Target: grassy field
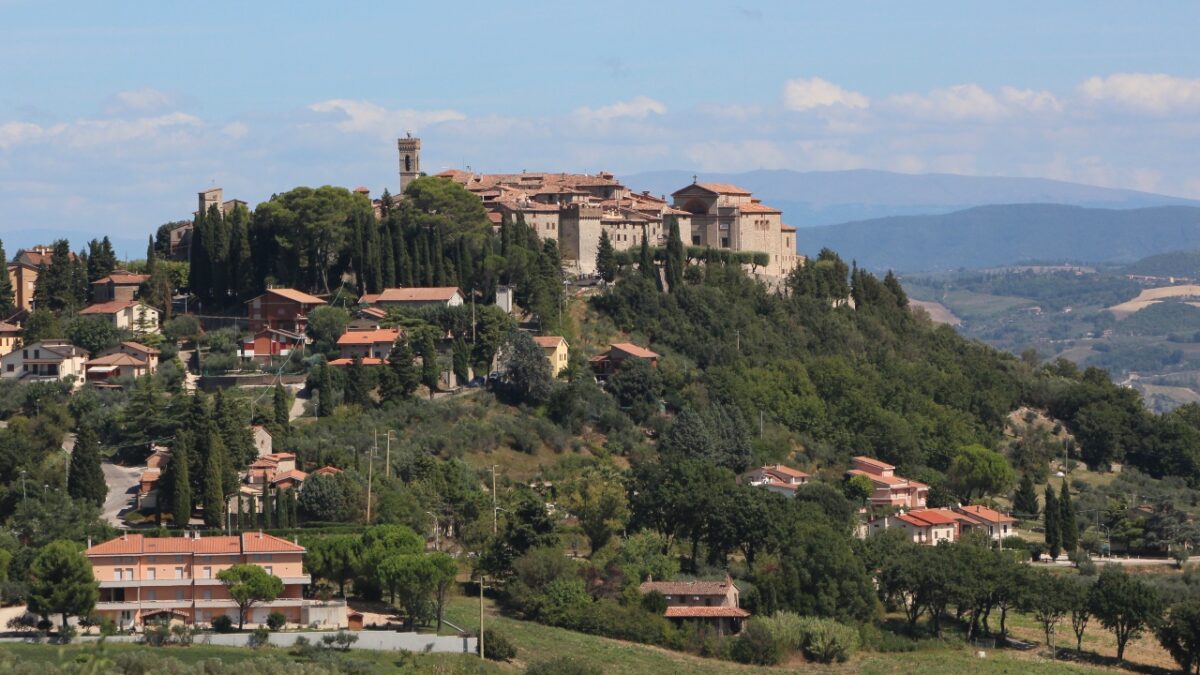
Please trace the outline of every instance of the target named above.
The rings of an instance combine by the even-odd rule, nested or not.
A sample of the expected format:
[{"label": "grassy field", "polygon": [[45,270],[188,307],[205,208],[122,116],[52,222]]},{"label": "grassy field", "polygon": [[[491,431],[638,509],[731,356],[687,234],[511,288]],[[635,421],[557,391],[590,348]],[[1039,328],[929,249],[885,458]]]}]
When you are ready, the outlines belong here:
[{"label": "grassy field", "polygon": [[961,290],[953,290],[938,299],[956,315],[966,321],[971,321],[991,318],[1020,308],[1036,306],[1035,302],[1025,298],[993,295]]},{"label": "grassy field", "polygon": [[[50,666],[79,668],[83,664],[100,665],[115,668],[116,661],[122,654],[145,653],[190,665],[208,661],[219,661],[208,672],[227,672],[219,667],[241,666],[247,668],[257,663],[286,668],[308,662],[283,650],[269,647],[257,649],[204,645],[158,648],[126,644],[74,644],[66,646],[44,644],[0,643],[0,671],[9,668],[4,657],[13,656],[17,664],[42,664]],[[335,657],[375,673],[499,673],[503,670],[494,664],[482,662],[476,657],[459,654],[419,654],[354,650],[346,654],[340,654]],[[165,672],[173,670],[167,662],[155,666]],[[89,669],[81,669],[77,672],[95,672]]]}]

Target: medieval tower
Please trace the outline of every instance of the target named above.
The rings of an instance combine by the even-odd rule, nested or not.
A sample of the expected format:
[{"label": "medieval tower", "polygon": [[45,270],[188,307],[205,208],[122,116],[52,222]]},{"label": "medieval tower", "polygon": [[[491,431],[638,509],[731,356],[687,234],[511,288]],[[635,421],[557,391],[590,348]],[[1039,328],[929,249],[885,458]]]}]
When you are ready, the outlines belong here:
[{"label": "medieval tower", "polygon": [[400,194],[403,194],[408,185],[420,175],[420,139],[412,137],[410,133],[404,138],[398,139],[400,184]]}]

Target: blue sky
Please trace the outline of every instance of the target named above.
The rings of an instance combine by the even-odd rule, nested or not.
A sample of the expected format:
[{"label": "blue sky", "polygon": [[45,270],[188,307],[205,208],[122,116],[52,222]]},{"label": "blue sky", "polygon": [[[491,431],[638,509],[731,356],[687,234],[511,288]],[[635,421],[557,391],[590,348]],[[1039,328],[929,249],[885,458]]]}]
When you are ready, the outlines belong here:
[{"label": "blue sky", "polygon": [[874,168],[900,171],[1047,177],[1200,197],[1200,51],[1193,46],[1200,5],[1192,2],[824,3],[779,2],[427,3],[306,2],[107,3],[0,0],[0,200],[0,235],[7,240],[38,231],[77,231],[134,237],[190,213],[196,191],[214,183],[252,204],[299,184],[367,185],[375,193],[396,183],[394,137],[409,128],[424,139],[424,170],[467,165],[490,172],[535,169],[636,171],[672,168],[714,172],[764,168],[821,169]]}]

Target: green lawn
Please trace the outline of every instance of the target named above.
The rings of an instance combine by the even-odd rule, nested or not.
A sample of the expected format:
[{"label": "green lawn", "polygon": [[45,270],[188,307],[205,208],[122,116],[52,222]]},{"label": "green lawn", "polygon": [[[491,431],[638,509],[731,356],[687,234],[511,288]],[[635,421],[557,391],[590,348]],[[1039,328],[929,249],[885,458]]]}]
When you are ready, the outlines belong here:
[{"label": "green lawn", "polygon": [[[268,647],[255,650],[245,648],[216,646],[195,644],[189,647],[172,647],[158,648],[128,644],[74,644],[67,646],[44,644],[0,643],[0,671],[9,668],[6,658],[11,655],[17,664],[36,664],[62,667],[72,663],[76,669],[81,664],[104,665],[115,670],[97,672],[116,672],[116,661],[123,654],[141,652],[191,665],[210,660],[215,660],[226,666],[264,661],[287,668],[307,661],[282,649]],[[477,657],[458,654],[412,654],[351,649],[348,654],[338,654],[335,658],[356,662],[377,673],[498,673],[502,670],[494,664],[482,664]],[[156,664],[156,668],[170,673],[171,668]],[[85,668],[78,672],[96,672]],[[225,672],[218,669],[213,672]]]}]

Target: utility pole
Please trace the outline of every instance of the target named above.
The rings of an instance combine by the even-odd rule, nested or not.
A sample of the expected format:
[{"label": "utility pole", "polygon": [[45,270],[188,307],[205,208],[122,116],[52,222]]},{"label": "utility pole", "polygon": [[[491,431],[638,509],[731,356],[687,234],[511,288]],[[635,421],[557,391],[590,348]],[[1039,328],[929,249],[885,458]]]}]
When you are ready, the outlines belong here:
[{"label": "utility pole", "polygon": [[497,465],[492,465],[491,469],[492,471],[492,484],[493,506],[493,535],[497,534],[498,526],[498,509],[496,487],[496,471]]},{"label": "utility pole", "polygon": [[471,321],[472,331],[472,345],[475,345],[476,341],[476,326],[475,293],[475,289],[471,288],[471,307],[472,317]]},{"label": "utility pole", "polygon": [[390,443],[394,430],[387,430],[385,464],[385,478],[390,478]]},{"label": "utility pole", "polygon": [[484,655],[484,603],[483,601],[485,576],[481,574],[479,582],[480,594],[480,615],[478,641],[479,652],[481,660],[485,658]]},{"label": "utility pole", "polygon": [[371,518],[371,504],[372,486],[373,464],[373,456],[377,444],[373,446],[368,457],[368,486],[367,493],[366,516],[366,522],[369,526]]}]

